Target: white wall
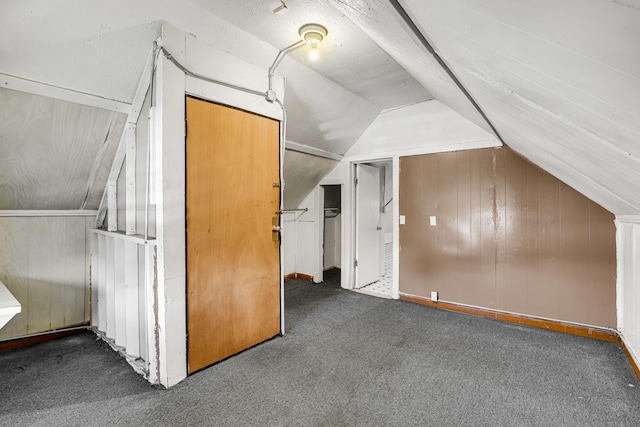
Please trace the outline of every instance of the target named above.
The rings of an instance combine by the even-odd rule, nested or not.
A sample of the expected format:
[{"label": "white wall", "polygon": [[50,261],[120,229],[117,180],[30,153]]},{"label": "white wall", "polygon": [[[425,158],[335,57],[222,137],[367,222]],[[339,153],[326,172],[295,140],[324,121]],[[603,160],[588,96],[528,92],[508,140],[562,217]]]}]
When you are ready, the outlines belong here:
[{"label": "white wall", "polygon": [[618,266],[617,277],[617,300],[618,328],[624,341],[636,364],[640,367],[640,216],[618,216],[616,220],[617,232],[617,262]]},{"label": "white wall", "polygon": [[[185,139],[184,134],[185,112],[185,94],[192,94],[202,98],[261,114],[282,121],[282,111],[276,103],[271,103],[258,96],[188,77],[161,54],[157,69],[157,106],[159,110],[160,129],[154,140],[158,147],[156,151],[158,169],[156,175],[159,190],[153,195],[157,205],[158,275],[158,301],[159,359],[158,376],[161,384],[170,387],[185,378],[187,374],[186,343],[186,264],[185,213]],[[194,37],[164,22],[162,43],[177,61],[188,66],[194,72],[229,83],[261,90],[267,88],[267,71],[243,61],[217,48],[204,44]],[[281,99],[284,95],[284,81],[277,77],[274,81],[274,89]]]},{"label": "white wall", "polygon": [[468,120],[440,102],[436,99],[388,111],[382,112],[344,156],[352,160],[364,160],[388,158],[395,156],[403,156],[500,146],[501,144],[494,136]]},{"label": "white wall", "polygon": [[[31,334],[83,324],[89,320],[89,230],[95,219],[94,213],[92,216],[70,216],[0,217],[0,279],[22,305],[22,312],[16,315],[0,332],[0,339],[16,338]],[[33,215],[44,215],[34,211]]]},{"label": "white wall", "polygon": [[296,221],[296,273],[305,274],[313,277],[313,281],[317,283],[322,282],[323,278],[322,252],[320,246],[324,228],[324,213],[323,209],[324,203],[324,190],[320,187],[316,187],[305,199],[300,205],[299,208],[308,210],[299,214]]},{"label": "white wall", "polygon": [[323,269],[325,270],[336,267],[336,268],[340,268],[341,262],[340,258],[341,254],[341,225],[342,215],[336,215],[338,216],[325,218],[324,223],[324,256]]}]

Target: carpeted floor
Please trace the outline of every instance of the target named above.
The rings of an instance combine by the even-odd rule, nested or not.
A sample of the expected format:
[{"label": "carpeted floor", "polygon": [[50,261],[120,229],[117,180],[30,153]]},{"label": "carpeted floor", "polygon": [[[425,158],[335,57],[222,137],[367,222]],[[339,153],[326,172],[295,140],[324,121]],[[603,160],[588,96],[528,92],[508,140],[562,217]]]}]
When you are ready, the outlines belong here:
[{"label": "carpeted floor", "polygon": [[616,344],[524,327],[402,302],[377,298],[340,289],[336,272],[328,272],[322,285],[296,280],[286,282],[287,335],[265,343],[193,375],[170,390],[150,386],[104,343],[89,332],[60,340],[0,354],[0,425],[7,426],[112,426],[279,426],[404,425],[437,426],[640,426],[640,386],[621,348]]}]

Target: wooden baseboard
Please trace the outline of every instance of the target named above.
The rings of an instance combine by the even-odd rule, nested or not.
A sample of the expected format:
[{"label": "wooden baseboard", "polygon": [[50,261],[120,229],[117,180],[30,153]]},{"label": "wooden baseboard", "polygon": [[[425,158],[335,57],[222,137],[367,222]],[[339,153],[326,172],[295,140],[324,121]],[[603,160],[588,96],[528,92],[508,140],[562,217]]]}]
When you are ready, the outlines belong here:
[{"label": "wooden baseboard", "polygon": [[640,369],[634,358],[626,345],[624,339],[620,339],[620,344],[626,355],[638,379],[640,379]]},{"label": "wooden baseboard", "polygon": [[489,309],[485,309],[465,306],[444,302],[434,302],[427,298],[408,294],[401,294],[399,299],[452,311],[460,312],[528,326],[560,332],[591,338],[612,342],[619,342],[620,338],[617,332],[612,330],[578,325],[545,319],[494,311]]},{"label": "wooden baseboard", "polygon": [[295,278],[303,280],[312,281],[313,281],[313,276],[307,275],[308,274],[296,273],[291,273],[284,276],[284,280],[294,279]]},{"label": "wooden baseboard", "polygon": [[37,344],[45,342],[80,333],[87,329],[83,327],[89,327],[88,323],[80,325],[72,326],[78,329],[55,332],[34,336],[14,339],[7,341],[0,342],[0,353],[23,347]]}]

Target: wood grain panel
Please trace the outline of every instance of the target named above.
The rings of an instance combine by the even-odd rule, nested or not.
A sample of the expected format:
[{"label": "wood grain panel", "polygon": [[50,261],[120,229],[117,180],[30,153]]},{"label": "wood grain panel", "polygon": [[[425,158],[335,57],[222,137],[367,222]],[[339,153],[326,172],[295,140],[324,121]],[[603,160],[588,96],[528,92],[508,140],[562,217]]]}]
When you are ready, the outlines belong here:
[{"label": "wood grain panel", "polygon": [[[506,147],[499,149],[486,149],[463,153],[442,153],[401,159],[400,190],[401,215],[408,211],[407,224],[400,228],[400,292],[428,298],[433,290],[438,291],[441,300],[569,322],[615,328],[615,231],[613,215]],[[421,228],[436,207],[438,226]],[[422,169],[427,179],[414,172]]]},{"label": "wood grain panel", "polygon": [[0,147],[0,209],[78,209],[84,204],[85,209],[96,209],[105,186],[106,179],[126,118],[124,114],[12,90],[0,88],[0,121],[3,125],[3,139]]},{"label": "wood grain panel", "polygon": [[425,221],[427,214],[432,211],[427,205],[431,198],[426,195],[420,198],[410,196],[414,194],[422,194],[426,177],[423,174],[423,164],[418,157],[405,157],[400,160],[400,170],[401,182],[406,182],[405,186],[400,188],[399,205],[399,214],[405,216],[406,224],[399,226],[401,256],[404,262],[400,264],[399,273],[401,289],[410,292],[420,289],[421,285],[420,280],[429,280],[425,264],[431,262],[423,254],[423,246],[432,240],[425,235],[426,228]]},{"label": "wood grain panel", "polygon": [[280,332],[279,242],[272,242],[271,219],[279,208],[279,188],[272,185],[279,182],[279,122],[241,111],[187,97],[186,199],[187,209],[187,293],[188,369],[191,373],[275,336]]}]

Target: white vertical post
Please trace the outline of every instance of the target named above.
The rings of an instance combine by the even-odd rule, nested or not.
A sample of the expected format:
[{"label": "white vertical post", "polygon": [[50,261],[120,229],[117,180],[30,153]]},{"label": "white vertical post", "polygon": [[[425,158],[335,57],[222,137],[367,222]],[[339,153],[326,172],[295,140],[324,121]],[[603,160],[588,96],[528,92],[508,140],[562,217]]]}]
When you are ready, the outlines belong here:
[{"label": "white vertical post", "polygon": [[100,257],[99,248],[99,236],[93,233],[90,233],[90,263],[91,267],[90,272],[91,294],[90,296],[91,306],[91,326],[98,326],[99,318],[99,277],[100,271],[99,255]]},{"label": "white vertical post", "polygon": [[105,278],[105,291],[106,319],[106,336],[113,339],[115,336],[115,281],[114,238],[105,236],[106,243],[105,246],[105,255],[106,263],[105,267],[106,271]]},{"label": "white vertical post", "polygon": [[126,297],[125,274],[125,258],[124,241],[121,239],[114,239],[114,264],[115,270],[114,274],[115,322],[115,338],[115,342],[118,347],[126,347],[127,318],[126,317]]},{"label": "white vertical post", "polygon": [[136,125],[128,123],[126,131],[126,151],[125,158],[127,175],[126,173],[126,234],[131,235],[136,233],[136,175],[135,171],[136,165]]},{"label": "white vertical post", "polygon": [[98,292],[97,301],[93,303],[98,305],[98,312],[97,323],[93,323],[97,325],[99,330],[106,333],[107,328],[106,303],[106,276],[107,272],[106,251],[106,237],[102,235],[98,235],[98,271],[97,294]]},{"label": "white vertical post", "polygon": [[140,357],[139,325],[138,304],[138,244],[128,241],[124,243],[124,271],[125,293],[126,331],[126,338],[125,347],[129,355],[136,358]]},{"label": "white vertical post", "polygon": [[107,188],[107,216],[108,220],[107,231],[117,231],[117,180],[113,179],[108,181]]},{"label": "white vertical post", "polygon": [[152,383],[158,383],[160,379],[159,376],[159,366],[158,327],[157,281],[156,269],[157,265],[157,247],[147,244],[144,246],[145,254],[145,273],[146,303],[147,346],[148,362],[148,380]]}]

